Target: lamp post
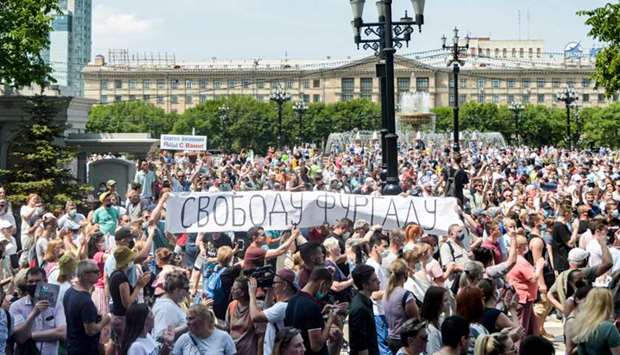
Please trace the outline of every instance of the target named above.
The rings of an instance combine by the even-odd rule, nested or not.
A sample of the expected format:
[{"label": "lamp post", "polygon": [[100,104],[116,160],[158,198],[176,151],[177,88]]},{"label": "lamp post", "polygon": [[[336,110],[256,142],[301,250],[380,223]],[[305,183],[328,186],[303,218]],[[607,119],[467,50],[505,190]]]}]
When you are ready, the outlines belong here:
[{"label": "lamp post", "polygon": [[577,149],[578,147],[579,149],[579,142],[581,134],[581,130],[583,127],[583,123],[581,118],[579,114],[579,107],[575,101],[572,105],[572,106],[574,110],[575,130],[574,139],[573,141]]},{"label": "lamp post", "polygon": [[305,104],[303,100],[299,101],[294,105],[293,110],[297,113],[299,121],[299,139],[301,144],[303,145],[304,141],[303,130],[303,115],[307,109],[307,107]]},{"label": "lamp post", "polygon": [[513,117],[515,121],[515,136],[517,144],[518,146],[520,143],[520,136],[519,129],[520,131],[519,123],[520,115],[524,108],[522,104],[516,102],[512,102],[509,107],[509,110],[513,113]]},{"label": "lamp post", "polygon": [[397,138],[395,127],[394,72],[394,54],[397,48],[401,48],[404,44],[408,45],[416,24],[420,31],[424,21],[424,10],[425,0],[411,0],[415,14],[415,20],[406,14],[398,21],[392,21],[392,0],[380,0],[376,2],[379,17],[377,22],[365,22],[362,18],[365,0],[349,0],[353,14],[353,21],[354,41],[358,48],[371,49],[383,59],[383,63],[377,65],[377,76],[381,79],[382,117],[385,144],[382,143],[382,154],[384,162],[387,161],[387,169],[385,183],[383,187],[383,195],[395,195],[401,192],[398,176],[398,155]]},{"label": "lamp post", "polygon": [[453,81],[453,126],[453,152],[460,152],[459,137],[459,107],[458,84],[458,75],[460,71],[460,66],[464,65],[464,61],[459,58],[460,55],[467,51],[469,47],[469,36],[465,37],[467,43],[463,46],[459,46],[459,40],[458,29],[455,27],[453,31],[454,33],[453,42],[450,46],[446,44],[447,40],[446,35],[442,36],[442,48],[445,50],[450,50],[452,57],[447,65],[448,67],[452,65]]},{"label": "lamp post", "polygon": [[278,106],[278,127],[277,142],[278,148],[282,148],[282,122],[283,106],[286,102],[291,100],[291,96],[285,91],[279,87],[271,93],[270,101],[275,102]]},{"label": "lamp post", "polygon": [[559,102],[560,101],[564,102],[566,109],[566,128],[567,144],[569,149],[572,150],[572,141],[570,123],[570,108],[572,104],[578,100],[578,97],[576,93],[573,88],[566,86],[563,91],[557,93],[556,98]]},{"label": "lamp post", "polygon": [[230,109],[229,105],[224,104],[220,106],[219,105],[218,110],[219,116],[222,128],[222,131],[224,150],[227,154],[228,153],[230,149],[230,141],[228,135],[228,116]]}]

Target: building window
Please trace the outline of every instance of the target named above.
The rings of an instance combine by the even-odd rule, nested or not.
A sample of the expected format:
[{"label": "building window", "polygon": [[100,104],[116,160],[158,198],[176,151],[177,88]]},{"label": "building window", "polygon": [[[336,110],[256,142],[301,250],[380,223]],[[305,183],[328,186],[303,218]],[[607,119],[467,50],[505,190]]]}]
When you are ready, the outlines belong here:
[{"label": "building window", "polygon": [[605,102],[605,95],[603,94],[598,94],[598,102],[602,103]]},{"label": "building window", "polygon": [[543,104],[545,101],[545,95],[543,94],[538,94],[537,97],[537,102],[541,104]]},{"label": "building window", "polygon": [[529,48],[528,50],[528,54],[531,59],[533,56],[533,48]]},{"label": "building window", "polygon": [[421,78],[416,78],[416,91],[419,92],[427,92],[429,89],[429,78],[427,77],[419,77]]},{"label": "building window", "polygon": [[101,89],[108,89],[108,84],[109,86],[108,80],[101,80],[100,83]]},{"label": "building window", "polygon": [[185,103],[189,105],[193,104],[193,96],[191,95],[186,95],[185,99]]},{"label": "building window", "polygon": [[478,97],[478,102],[480,103],[484,103],[485,101],[485,95],[483,94],[479,94]]},{"label": "building window", "polygon": [[465,88],[467,87],[467,79],[461,79],[460,82],[460,88],[464,89]]},{"label": "building window", "polygon": [[310,101],[310,95],[306,94],[303,94],[302,97],[302,101],[305,103],[309,103]]},{"label": "building window", "polygon": [[135,97],[136,99],[135,95],[129,95],[129,101],[135,101]]},{"label": "building window", "polygon": [[314,94],[313,97],[313,102],[320,102],[321,98],[320,100],[320,95],[318,94]]},{"label": "building window", "polygon": [[515,102],[514,97],[514,95],[510,94],[512,95],[508,95],[507,98],[507,103],[510,104],[514,102]]},{"label": "building window", "polygon": [[342,78],[341,81],[341,86],[342,90],[341,99],[343,101],[348,101],[353,99],[354,89],[354,79],[352,78]]},{"label": "building window", "polygon": [[122,89],[122,80],[116,80],[115,79],[114,84],[115,89]]},{"label": "building window", "polygon": [[173,104],[177,104],[178,102],[178,96],[176,95],[171,95],[170,98],[170,103]]},{"label": "building window", "polygon": [[492,99],[492,103],[497,104],[498,104],[500,100],[499,95],[493,95]]},{"label": "building window", "polygon": [[582,97],[582,102],[589,102],[589,94],[583,94]]},{"label": "building window", "polygon": [[410,90],[411,81],[410,78],[406,78],[400,77],[402,78],[397,78],[397,91],[400,92],[409,92]]},{"label": "building window", "polygon": [[121,102],[122,100],[122,96],[120,95],[115,95],[114,97],[114,101],[117,102]]},{"label": "building window", "polygon": [[361,78],[360,81],[360,97],[363,99],[372,100],[373,80],[372,78]]},{"label": "building window", "polygon": [[507,50],[508,49],[504,48],[502,50],[502,57],[505,58],[507,57]]},{"label": "building window", "polygon": [[206,89],[208,85],[208,80],[204,79],[200,79],[199,82],[199,88],[202,89]]},{"label": "building window", "polygon": [[289,89],[293,89],[294,87],[294,81],[292,80],[288,80],[286,83],[286,87]]},{"label": "building window", "polygon": [[536,50],[536,54],[537,58],[540,58],[541,56],[541,48],[537,48]]},{"label": "building window", "polygon": [[553,78],[552,81],[552,87],[555,88],[560,88],[561,82],[562,81],[558,78]]},{"label": "building window", "polygon": [[500,80],[496,79],[493,79],[492,82],[492,88],[496,89],[500,88]]},{"label": "building window", "polygon": [[516,50],[514,47],[511,52],[511,54],[513,58],[516,57]]},{"label": "building window", "polygon": [[574,88],[575,86],[575,81],[572,79],[568,79],[567,82],[567,86],[570,88]]},{"label": "building window", "polygon": [[455,80],[451,79],[449,81],[449,88],[452,88],[450,89],[454,88],[454,81]]},{"label": "building window", "polygon": [[468,95],[462,94],[464,95],[459,95],[459,104],[462,104],[466,102],[467,96]]},{"label": "building window", "polygon": [[137,85],[137,84],[136,80],[128,80],[128,88],[131,89],[135,89]]},{"label": "building window", "polygon": [[546,83],[546,82],[544,78],[538,78],[537,81],[537,87],[540,88],[544,88]]},{"label": "building window", "polygon": [[310,80],[308,79],[306,79],[302,81],[302,85],[304,89],[309,89],[310,87]]},{"label": "building window", "polygon": [[144,81],[143,79],[143,89],[149,89],[150,87],[150,81],[149,79],[145,79]]},{"label": "building window", "polygon": [[143,101],[147,102],[150,101],[150,95],[143,95]]},{"label": "building window", "polygon": [[265,80],[263,79],[257,79],[256,82],[256,87],[259,89],[263,89],[265,86]]},{"label": "building window", "polygon": [[234,89],[237,85],[237,84],[236,80],[228,80],[228,89]]},{"label": "building window", "polygon": [[215,80],[214,79],[213,84],[214,89],[220,89],[221,87],[221,81],[217,80]]},{"label": "building window", "polygon": [[516,87],[516,80],[514,79],[508,79],[507,83],[508,87],[509,88],[511,89]]},{"label": "building window", "polygon": [[107,95],[101,95],[100,101],[103,105],[104,104],[108,102],[108,98]]},{"label": "building window", "polygon": [[272,80],[271,83],[271,89],[277,89],[280,85],[280,84],[279,80]]},{"label": "building window", "polygon": [[313,88],[320,88],[321,84],[321,83],[320,79],[314,79],[313,82]]},{"label": "building window", "polygon": [[250,87],[251,83],[251,81],[246,79],[242,81],[242,85],[244,89],[246,89]]},{"label": "building window", "polygon": [[523,104],[529,103],[530,99],[530,95],[526,94],[525,94],[523,95],[522,96],[522,103],[525,103]]},{"label": "building window", "polygon": [[528,79],[523,79],[522,82],[522,87],[525,88],[529,88],[530,84],[530,80]]},{"label": "building window", "polygon": [[157,89],[164,89],[165,87],[165,80],[161,79],[157,79],[156,86],[157,84]]},{"label": "building window", "polygon": [[206,102],[207,100],[207,95],[202,94],[200,95],[199,96],[199,102],[202,104]]},{"label": "building window", "polygon": [[582,87],[585,88],[589,87],[591,83],[591,80],[587,78],[583,78],[585,79],[582,79]]},{"label": "building window", "polygon": [[519,57],[522,58],[524,57],[524,50],[525,49],[521,48],[519,50]]},{"label": "building window", "polygon": [[484,88],[485,84],[485,79],[479,79],[477,83],[477,87],[480,88]]},{"label": "building window", "polygon": [[173,79],[172,81],[171,79],[170,86],[171,84],[171,89],[178,89],[179,84],[179,80],[177,79]]},{"label": "building window", "polygon": [[158,95],[156,100],[157,104],[164,104],[164,97],[162,95]]},{"label": "building window", "polygon": [[193,84],[192,80],[188,79],[185,82],[185,88],[187,89],[191,89]]},{"label": "building window", "polygon": [[454,103],[454,96],[453,94],[449,94],[449,105],[453,105]]}]

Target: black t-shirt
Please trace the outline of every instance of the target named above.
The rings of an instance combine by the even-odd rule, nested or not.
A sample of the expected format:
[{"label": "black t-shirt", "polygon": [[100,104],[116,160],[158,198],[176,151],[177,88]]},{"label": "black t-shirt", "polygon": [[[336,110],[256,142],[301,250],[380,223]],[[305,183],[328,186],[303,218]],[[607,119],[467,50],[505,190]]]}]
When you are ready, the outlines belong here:
[{"label": "black t-shirt", "polygon": [[214,302],[213,306],[213,310],[215,314],[218,319],[225,319],[225,316],[230,296],[231,289],[235,279],[240,275],[242,270],[240,265],[235,265],[224,270],[220,276],[221,280],[221,285],[225,296],[224,298],[225,302]]},{"label": "black t-shirt", "polygon": [[308,335],[308,329],[322,329],[325,327],[320,307],[312,296],[302,291],[300,291],[288,301],[284,322],[285,326],[294,327],[300,330],[306,350],[305,354],[308,355],[328,355],[327,345],[324,345],[319,352],[313,352],[310,347],[310,343]]},{"label": "black t-shirt", "polygon": [[84,324],[96,322],[98,317],[97,310],[91,298],[91,294],[83,291],[77,291],[72,287],[67,290],[63,299],[63,303],[66,319],[66,340],[65,345],[68,355],[98,354],[99,334],[91,336],[87,335],[84,328]]},{"label": "black t-shirt", "polygon": [[120,293],[120,285],[126,282],[129,286],[129,290],[130,294],[134,291],[130,284],[127,275],[123,271],[117,270],[110,275],[109,280],[109,287],[110,295],[112,299],[112,305],[110,310],[113,315],[120,316],[124,316],[126,312],[126,308],[123,306]]},{"label": "black t-shirt", "polygon": [[555,222],[552,229],[552,239],[551,243],[553,255],[554,268],[558,273],[566,270],[569,268],[568,259],[568,255],[570,248],[568,244],[569,239],[570,241],[571,233],[567,226],[563,223],[559,222]]}]

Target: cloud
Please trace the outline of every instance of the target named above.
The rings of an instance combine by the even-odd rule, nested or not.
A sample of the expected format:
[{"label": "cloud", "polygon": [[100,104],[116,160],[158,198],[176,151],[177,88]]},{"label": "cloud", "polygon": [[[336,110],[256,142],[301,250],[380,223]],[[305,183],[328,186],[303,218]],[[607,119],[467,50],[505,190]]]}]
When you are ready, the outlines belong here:
[{"label": "cloud", "polygon": [[156,31],[161,19],[155,18],[142,18],[133,13],[119,11],[102,5],[98,5],[94,8],[93,15],[93,27],[94,37],[103,36],[107,37],[112,36],[123,36],[140,37],[146,34],[152,34]]}]

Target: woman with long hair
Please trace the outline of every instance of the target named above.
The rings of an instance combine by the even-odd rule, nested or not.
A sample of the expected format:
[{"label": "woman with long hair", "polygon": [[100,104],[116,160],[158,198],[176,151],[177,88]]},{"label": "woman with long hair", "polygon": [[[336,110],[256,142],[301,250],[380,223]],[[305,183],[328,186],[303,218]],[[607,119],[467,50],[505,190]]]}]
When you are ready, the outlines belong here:
[{"label": "woman with long hair", "polygon": [[397,259],[390,265],[390,276],[388,280],[388,284],[384,293],[384,307],[386,319],[388,327],[388,345],[394,354],[401,347],[400,328],[403,323],[409,319],[418,317],[418,310],[413,293],[404,289],[404,285],[408,278],[409,274],[409,270],[407,265],[402,259]]},{"label": "woman with long hair", "polygon": [[157,349],[157,344],[150,334],[154,324],[154,318],[152,313],[147,305],[143,303],[134,303],[127,309],[126,316],[127,316],[125,330],[120,342],[120,354],[135,355],[148,355],[153,354],[166,355],[170,353],[171,349],[171,344],[174,340],[174,334],[167,332],[163,337],[164,342],[160,349]]},{"label": "woman with long hair", "polygon": [[450,312],[450,303],[451,303],[449,291],[443,287],[431,286],[426,292],[420,312],[421,318],[427,322],[428,326],[427,328],[428,338],[426,353],[433,354],[439,351],[442,347],[441,326],[441,318],[442,312],[446,317]]},{"label": "woman with long hair", "polygon": [[248,278],[244,276],[240,276],[235,280],[231,289],[231,296],[232,300],[227,308],[225,319],[226,327],[233,339],[236,347],[239,354],[246,354],[250,355],[258,353],[258,333],[257,333],[249,311],[249,303],[250,301],[248,283]]},{"label": "woman with long hair", "polygon": [[64,251],[64,244],[62,240],[58,239],[54,239],[49,241],[45,252],[43,258],[43,262],[42,266],[45,272],[48,277],[48,280],[55,281],[57,277],[58,266],[58,262],[59,258],[63,255]]},{"label": "woman with long hair", "polygon": [[483,293],[477,286],[467,286],[460,289],[456,299],[456,313],[464,318],[468,322],[470,323],[470,329],[468,349],[467,354],[473,354],[476,340],[479,336],[488,335],[489,333],[485,327],[481,323],[484,312]]},{"label": "woman with long hair", "polygon": [[590,291],[587,296],[584,303],[580,306],[575,319],[575,324],[580,325],[575,331],[573,337],[573,342],[578,350],[579,354],[612,354],[616,355],[620,354],[620,334],[612,321],[613,317],[613,300],[611,291],[604,288],[595,288]]},{"label": "woman with long hair", "polygon": [[305,352],[305,348],[303,339],[300,332],[297,328],[289,327],[285,327],[280,329],[276,336],[272,353],[272,355],[303,355]]}]

